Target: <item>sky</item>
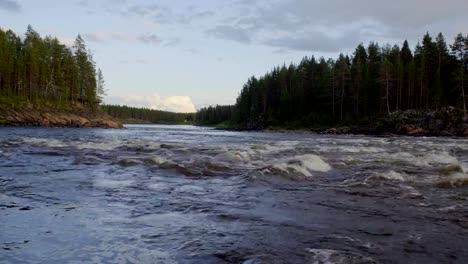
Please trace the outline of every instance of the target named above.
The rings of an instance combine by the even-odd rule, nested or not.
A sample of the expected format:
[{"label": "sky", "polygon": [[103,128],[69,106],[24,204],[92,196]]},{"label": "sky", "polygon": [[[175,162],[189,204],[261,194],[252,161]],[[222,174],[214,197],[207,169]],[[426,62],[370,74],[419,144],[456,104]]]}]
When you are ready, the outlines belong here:
[{"label": "sky", "polygon": [[97,64],[104,74],[107,92],[105,103],[120,104],[179,112],[191,112],[204,106],[220,104],[233,104],[246,80],[253,75],[260,76],[278,65],[300,62],[302,57],[312,55],[336,58],[340,52],[351,54],[354,48],[360,43],[367,44],[371,41],[401,45],[406,38],[413,48],[427,31],[432,35],[442,32],[450,44],[458,32],[466,34],[468,30],[468,0],[394,0],[390,1],[366,0],[201,0],[194,1],[166,0],[0,0],[0,27],[23,34],[30,23],[42,36],[53,35],[67,45],[71,45],[78,34],[83,37]]}]

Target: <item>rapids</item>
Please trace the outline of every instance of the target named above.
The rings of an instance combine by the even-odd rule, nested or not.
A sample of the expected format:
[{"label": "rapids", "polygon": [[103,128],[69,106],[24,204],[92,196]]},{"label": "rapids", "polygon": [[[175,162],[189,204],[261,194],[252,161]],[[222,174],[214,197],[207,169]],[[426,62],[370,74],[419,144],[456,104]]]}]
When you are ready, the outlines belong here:
[{"label": "rapids", "polygon": [[283,133],[221,131],[203,127],[183,126],[130,125],[123,130],[27,128],[0,128],[0,263],[316,263],[468,263],[468,140],[457,138],[434,138],[343,136]]}]

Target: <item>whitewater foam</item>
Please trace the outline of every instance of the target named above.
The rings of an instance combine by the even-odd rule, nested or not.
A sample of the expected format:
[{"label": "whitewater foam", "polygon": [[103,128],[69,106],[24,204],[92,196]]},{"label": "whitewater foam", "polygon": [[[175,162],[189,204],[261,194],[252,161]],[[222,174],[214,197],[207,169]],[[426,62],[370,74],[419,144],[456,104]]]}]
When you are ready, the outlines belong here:
[{"label": "whitewater foam", "polygon": [[119,181],[115,180],[103,179],[98,179],[94,181],[94,186],[99,188],[103,188],[116,189],[123,188],[131,186],[134,182],[135,181],[129,180],[125,180]]},{"label": "whitewater foam", "polygon": [[392,170],[391,170],[384,173],[378,173],[377,176],[381,178],[387,179],[388,180],[401,181],[405,181],[405,179],[401,173],[396,172]]},{"label": "whitewater foam", "polygon": [[67,144],[66,144],[62,141],[54,139],[39,138],[31,137],[24,137],[22,138],[23,142],[36,145],[44,146],[54,148],[58,148],[67,147]]},{"label": "whitewater foam", "polygon": [[270,167],[271,169],[285,173],[289,173],[294,172],[299,173],[307,177],[312,176],[312,172],[327,172],[332,169],[330,165],[324,161],[319,156],[311,154],[304,155],[296,156],[290,159],[279,161],[274,162]]}]

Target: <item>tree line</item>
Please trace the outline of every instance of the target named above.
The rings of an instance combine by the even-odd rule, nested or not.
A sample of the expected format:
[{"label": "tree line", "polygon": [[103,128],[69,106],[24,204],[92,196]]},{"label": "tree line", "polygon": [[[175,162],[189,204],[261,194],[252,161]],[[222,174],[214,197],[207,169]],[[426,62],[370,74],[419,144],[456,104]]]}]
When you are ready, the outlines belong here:
[{"label": "tree line", "polygon": [[180,124],[185,123],[189,123],[193,122],[195,113],[177,113],[150,109],[116,105],[102,105],[101,109],[110,115],[116,118],[124,121],[129,119],[138,120],[142,120],[147,121],[153,123],[175,123]]},{"label": "tree line", "polygon": [[201,124],[210,124],[228,121],[234,124],[252,128],[274,125],[305,126],[329,125],[366,119],[396,111],[412,109],[425,111],[450,106],[462,108],[466,114],[465,88],[468,70],[468,36],[458,34],[451,45],[447,44],[441,32],[433,39],[428,32],[413,50],[409,47],[408,41],[404,41],[402,46],[388,44],[381,47],[377,42],[371,42],[366,46],[359,44],[351,55],[340,54],[337,59],[306,57],[298,64],[285,65],[278,67],[258,78],[253,76],[245,83],[234,106],[219,106],[200,109],[196,116],[196,121]]},{"label": "tree line", "polygon": [[105,94],[104,85],[104,79],[101,71],[97,69],[91,53],[87,49],[84,41],[79,34],[72,47],[68,47],[60,42],[57,38],[49,36],[43,38],[29,25],[23,37],[18,36],[11,30],[4,30],[0,28],[0,96],[7,98],[18,98],[23,101],[28,101],[33,104],[50,103],[50,105],[71,106],[80,104],[90,108],[96,108]]}]

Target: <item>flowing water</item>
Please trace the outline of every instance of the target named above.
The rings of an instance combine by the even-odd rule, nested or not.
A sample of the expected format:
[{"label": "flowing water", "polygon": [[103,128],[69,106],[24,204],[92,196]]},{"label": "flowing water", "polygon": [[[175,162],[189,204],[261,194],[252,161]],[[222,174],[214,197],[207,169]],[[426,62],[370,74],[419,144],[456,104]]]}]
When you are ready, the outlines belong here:
[{"label": "flowing water", "polygon": [[468,139],[349,136],[251,132],[231,132],[191,126],[129,126],[123,130],[24,128],[0,128],[0,263],[296,263],[468,263]]}]

